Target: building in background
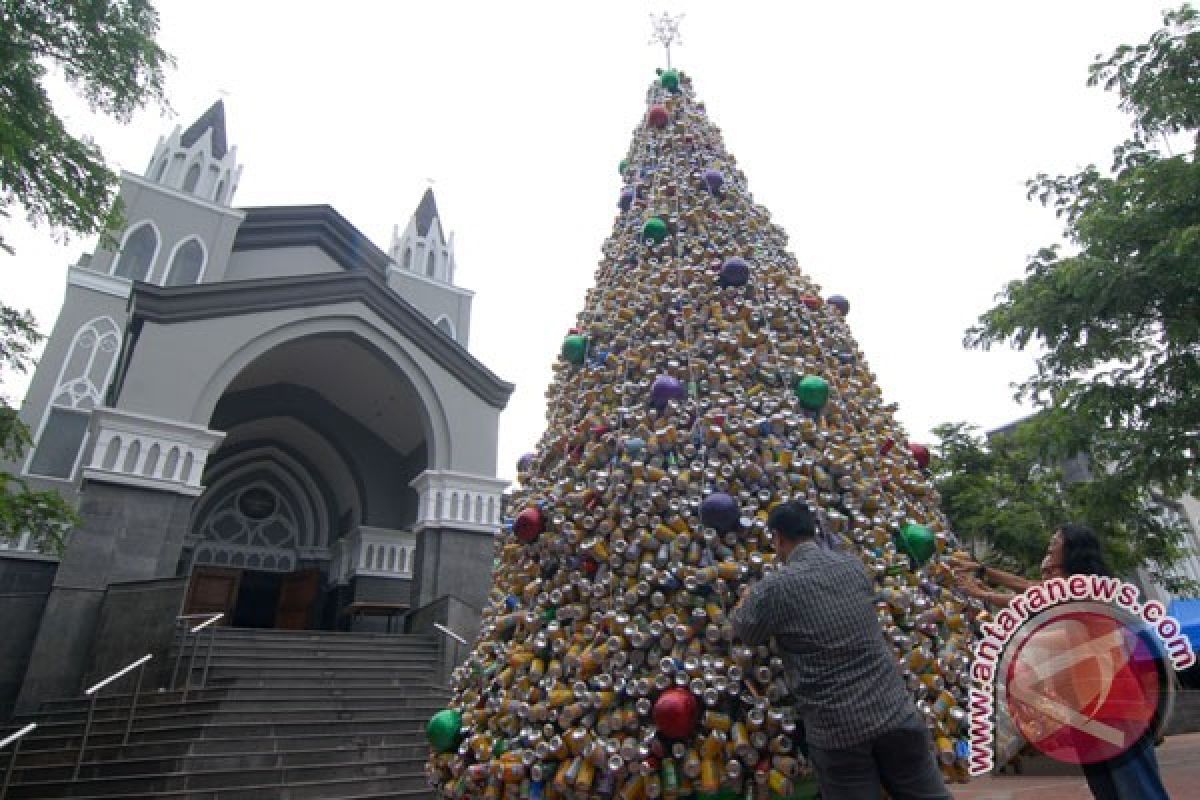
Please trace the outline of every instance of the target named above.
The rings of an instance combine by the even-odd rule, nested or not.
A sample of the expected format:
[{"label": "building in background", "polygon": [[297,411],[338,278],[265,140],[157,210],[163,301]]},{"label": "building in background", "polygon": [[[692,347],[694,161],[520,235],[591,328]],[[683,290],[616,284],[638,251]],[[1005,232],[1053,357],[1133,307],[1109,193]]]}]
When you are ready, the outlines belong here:
[{"label": "building in background", "polygon": [[9,631],[0,646],[0,717],[19,695],[21,708],[78,691],[83,679],[128,656],[134,642],[172,626],[179,613],[223,611],[236,626],[332,629],[372,624],[360,613],[413,611],[453,596],[469,620],[490,585],[492,534],[500,522],[502,481],[495,479],[498,419],[513,389],[469,354],[472,292],[454,285],[455,247],[429,190],[385,253],[328,205],[237,208],[233,204],[243,169],[227,140],[224,105],[219,101],[191,126],[160,139],[143,175],[122,173],[120,194],[127,222],[115,250],[100,248],[70,268],[62,307],[20,412],[35,438],[24,463],[8,465],[39,488],[54,488],[77,503],[82,519],[60,560],[27,539],[0,545],[0,613]]}]

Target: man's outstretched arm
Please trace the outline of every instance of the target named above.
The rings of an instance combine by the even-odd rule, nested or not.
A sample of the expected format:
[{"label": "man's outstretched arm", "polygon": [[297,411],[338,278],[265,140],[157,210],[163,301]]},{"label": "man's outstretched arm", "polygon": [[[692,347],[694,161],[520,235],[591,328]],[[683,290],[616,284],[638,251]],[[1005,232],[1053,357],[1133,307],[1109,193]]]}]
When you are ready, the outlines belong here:
[{"label": "man's outstretched arm", "polygon": [[748,589],[731,613],[730,621],[736,637],[747,644],[756,645],[764,642],[773,634],[770,628],[767,581],[763,580],[756,583]]}]

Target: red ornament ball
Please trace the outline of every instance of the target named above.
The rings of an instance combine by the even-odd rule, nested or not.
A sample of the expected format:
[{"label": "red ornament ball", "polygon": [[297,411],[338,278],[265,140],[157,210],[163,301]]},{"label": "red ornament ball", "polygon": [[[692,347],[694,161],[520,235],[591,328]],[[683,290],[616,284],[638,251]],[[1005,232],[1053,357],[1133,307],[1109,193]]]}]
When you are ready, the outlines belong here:
[{"label": "red ornament ball", "polygon": [[820,309],[823,304],[819,297],[811,295],[804,295],[800,298],[804,305],[810,309],[815,310]]},{"label": "red ornament ball", "polygon": [[514,522],[513,529],[518,540],[527,544],[533,542],[544,531],[544,520],[541,510],[536,507],[528,507],[518,514]]},{"label": "red ornament ball", "polygon": [[923,445],[916,443],[909,443],[908,447],[912,455],[918,464],[919,468],[923,470],[927,468],[930,462],[930,454],[928,448]]},{"label": "red ornament ball", "polygon": [[682,687],[672,687],[661,694],[655,702],[652,713],[654,724],[663,736],[673,739],[688,739],[694,732],[698,721],[699,705],[695,697],[689,689]]},{"label": "red ornament ball", "polygon": [[651,127],[662,129],[668,124],[669,118],[668,112],[664,106],[660,104],[655,104],[650,108],[647,116],[647,120]]}]

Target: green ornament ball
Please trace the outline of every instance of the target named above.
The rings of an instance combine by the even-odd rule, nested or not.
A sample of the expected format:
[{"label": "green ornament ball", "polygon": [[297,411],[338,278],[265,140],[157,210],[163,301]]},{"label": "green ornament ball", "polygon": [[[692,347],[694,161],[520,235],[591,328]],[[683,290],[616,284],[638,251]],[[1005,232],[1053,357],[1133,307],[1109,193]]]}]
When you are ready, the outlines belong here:
[{"label": "green ornament ball", "polygon": [[623,176],[628,168],[628,159],[622,159],[619,163],[619,174]]},{"label": "green ornament ball", "polygon": [[797,381],[794,387],[794,391],[802,407],[808,410],[815,411],[819,410],[827,403],[829,394],[829,385],[823,378],[813,375],[806,375]]},{"label": "green ornament ball", "polygon": [[919,566],[925,564],[932,556],[936,550],[936,542],[934,533],[926,526],[915,523],[907,523],[900,529],[898,547]]},{"label": "green ornament ball", "polygon": [[660,217],[653,217],[646,221],[643,227],[643,237],[656,243],[660,243],[665,240],[668,234],[667,224]]},{"label": "green ornament ball", "polygon": [[566,337],[563,343],[562,350],[562,355],[566,360],[572,364],[577,365],[583,364],[586,358],[587,348],[588,342],[585,336],[577,334],[571,334]]},{"label": "green ornament ball", "polygon": [[426,728],[427,737],[432,747],[439,752],[445,753],[454,750],[459,742],[462,717],[459,711],[452,709],[443,709],[435,714],[428,722]]},{"label": "green ornament ball", "polygon": [[662,72],[660,76],[660,82],[663,88],[673,91],[678,88],[680,80],[678,71],[674,69],[669,69]]}]

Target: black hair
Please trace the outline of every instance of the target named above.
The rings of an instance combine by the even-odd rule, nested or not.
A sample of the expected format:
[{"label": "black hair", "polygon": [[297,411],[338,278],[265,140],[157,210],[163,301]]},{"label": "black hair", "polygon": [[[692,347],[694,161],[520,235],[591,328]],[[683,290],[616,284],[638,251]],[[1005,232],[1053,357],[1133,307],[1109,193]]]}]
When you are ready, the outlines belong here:
[{"label": "black hair", "polygon": [[1063,543],[1063,571],[1065,575],[1088,574],[1111,576],[1112,572],[1103,554],[1101,542],[1094,532],[1089,527],[1074,523],[1067,523],[1058,527]]},{"label": "black hair", "polygon": [[815,536],[817,529],[816,517],[806,504],[798,502],[790,502],[778,505],[770,512],[767,522],[769,529],[778,531],[784,538],[791,541],[811,539]]}]

